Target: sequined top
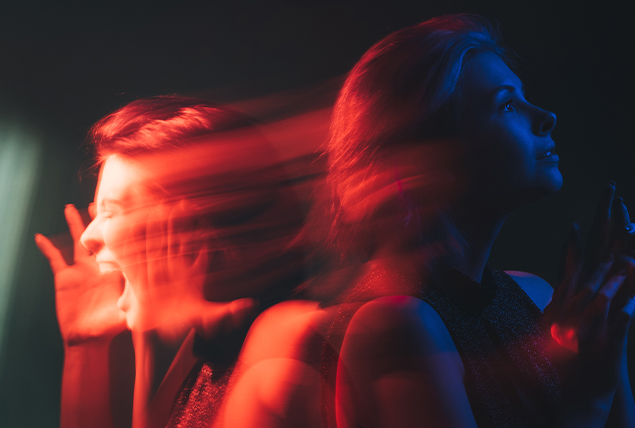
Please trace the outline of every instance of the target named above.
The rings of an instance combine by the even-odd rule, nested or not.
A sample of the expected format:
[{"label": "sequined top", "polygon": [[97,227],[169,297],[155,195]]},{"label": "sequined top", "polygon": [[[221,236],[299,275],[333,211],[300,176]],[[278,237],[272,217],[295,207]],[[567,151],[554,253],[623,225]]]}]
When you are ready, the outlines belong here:
[{"label": "sequined top", "polygon": [[[465,368],[465,388],[474,417],[479,427],[515,428],[549,426],[561,396],[560,379],[546,350],[548,338],[541,324],[542,313],[520,286],[506,273],[486,267],[480,284],[458,270],[446,267],[437,269],[436,273],[422,283],[414,283],[399,272],[379,266],[373,269],[355,285],[352,292],[344,298],[337,316],[331,327],[328,340],[323,347],[321,372],[325,387],[322,394],[322,416],[325,427],[335,428],[335,386],[338,356],[344,333],[355,312],[366,302],[383,295],[407,294],[421,298],[438,313],[449,332]],[[522,394],[538,406],[530,413],[517,390],[522,385]]]},{"label": "sequined top", "polygon": [[167,427],[172,428],[207,428],[211,427],[220,409],[232,370],[215,370],[210,363],[199,360],[190,373],[178,394],[174,403],[172,412]]},{"label": "sequined top", "polygon": [[235,366],[236,360],[250,324],[247,323],[241,327],[223,334],[219,334],[214,339],[206,341],[197,335],[194,342],[193,352],[199,359],[192,369],[178,392],[174,402],[167,428],[207,428],[211,427],[219,414],[231,375]]},{"label": "sequined top", "polygon": [[519,394],[517,385],[522,385],[523,393],[539,405],[546,422],[553,417],[561,395],[560,381],[552,362],[546,352],[547,342],[546,330],[541,326],[542,314],[540,310],[514,280],[506,273],[486,268],[480,284],[457,270],[446,268],[429,280],[419,296],[437,312],[447,328],[465,367],[465,387],[474,417],[479,427],[535,427],[535,415],[530,415]]}]

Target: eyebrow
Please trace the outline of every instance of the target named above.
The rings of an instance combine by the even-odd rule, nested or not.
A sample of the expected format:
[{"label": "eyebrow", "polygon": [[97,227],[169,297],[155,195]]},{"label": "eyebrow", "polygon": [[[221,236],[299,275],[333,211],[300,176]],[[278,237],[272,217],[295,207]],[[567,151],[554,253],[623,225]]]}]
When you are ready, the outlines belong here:
[{"label": "eyebrow", "polygon": [[[504,90],[507,90],[511,92],[516,92],[516,87],[515,87],[511,85],[503,85],[498,87],[493,90],[490,96],[495,97],[500,92]],[[520,92],[524,95],[524,89],[525,89],[523,84],[521,84]]]},{"label": "eyebrow", "polygon": [[103,206],[109,204],[115,205],[120,207],[124,207],[127,205],[122,201],[110,198],[105,198],[101,201],[101,205]]}]

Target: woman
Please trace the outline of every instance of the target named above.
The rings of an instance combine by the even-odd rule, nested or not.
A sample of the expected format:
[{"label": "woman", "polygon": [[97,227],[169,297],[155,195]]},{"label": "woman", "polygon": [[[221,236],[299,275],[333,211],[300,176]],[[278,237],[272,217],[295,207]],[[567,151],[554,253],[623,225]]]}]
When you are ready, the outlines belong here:
[{"label": "woman", "polygon": [[[633,400],[626,368],[625,339],[635,308],[632,285],[622,287],[633,268],[626,232],[620,230],[629,223],[628,214],[620,199],[614,199],[614,182],[604,191],[584,264],[577,248],[579,230],[575,226],[570,240],[564,279],[549,307],[552,289],[545,281],[528,273],[495,271],[487,266],[490,249],[505,219],[514,209],[559,190],[562,181],[551,133],[556,123],[555,115],[530,103],[524,96],[522,83],[509,67],[509,59],[490,26],[479,17],[458,15],[436,18],[393,33],[368,50],[347,77],[334,108],[329,145],[329,178],[335,198],[331,241],[351,264],[360,266],[349,289],[318,308],[302,302],[273,307],[256,322],[242,353],[246,365],[227,403],[236,412],[245,397],[253,399],[250,408],[259,409],[266,426],[296,426],[376,427],[603,426],[611,412],[611,424],[626,427],[635,424]],[[286,346],[278,345],[268,359],[259,358],[258,345],[274,330]],[[315,335],[321,338],[322,359],[307,357],[307,349],[315,349]],[[296,414],[302,402],[307,415],[323,414],[319,421]],[[275,403],[259,391],[279,391]],[[550,329],[558,344],[548,348]],[[258,426],[255,417],[238,426]]]},{"label": "woman", "polygon": [[113,337],[127,327],[132,331],[136,366],[134,389],[133,427],[208,425],[215,420],[229,376],[256,307],[255,297],[265,307],[289,295],[304,275],[302,248],[289,244],[303,221],[303,213],[275,151],[243,115],[197,99],[172,96],[137,100],[101,120],[91,130],[91,140],[101,167],[92,222],[85,228],[76,208],[68,206],[65,213],[75,244],[75,264],[67,265],[58,249],[44,236],[36,235],[36,242],[49,261],[55,275],[58,318],[66,349],[62,391],[62,427],[112,426],[110,398],[118,396],[111,390],[108,355]]},{"label": "woman", "polygon": [[[330,172],[340,203],[335,231],[340,234],[348,221],[358,229],[344,235],[371,259],[370,276],[357,285],[369,289],[411,289],[407,296],[382,297],[369,301],[356,312],[346,330],[337,372],[337,426],[604,426],[611,410],[616,424],[629,427],[633,422],[633,401],[626,368],[625,339],[635,308],[633,300],[618,298],[611,302],[623,283],[632,260],[622,257],[622,247],[609,248],[598,243],[593,249],[605,259],[586,260],[593,272],[586,280],[580,279],[581,259],[572,242],[565,279],[550,307],[551,287],[538,277],[524,273],[495,271],[486,266],[491,247],[505,219],[514,209],[559,190],[562,181],[551,133],[556,123],[555,115],[528,102],[520,80],[509,67],[509,60],[489,25],[479,18],[462,15],[437,18],[393,33],[372,47],[350,72],[336,104],[329,148]],[[557,339],[578,351],[566,363],[567,373],[561,378],[547,349],[548,338],[543,323],[551,325]],[[617,199],[613,205],[614,184],[607,187],[600,209],[618,208],[612,222],[620,227],[628,223],[628,214]],[[385,218],[396,220],[389,231],[367,234],[386,200],[394,203]],[[436,188],[434,180],[443,171],[452,183],[451,200]],[[450,146],[454,156],[450,162],[435,159],[434,145]],[[357,213],[360,200],[374,208],[369,216]],[[605,241],[618,242],[619,234],[597,233]],[[574,331],[575,340],[567,340],[558,331]],[[607,213],[600,223],[608,230],[610,219]],[[379,176],[383,177],[380,188],[372,182]],[[433,157],[422,163],[420,154]],[[363,192],[351,194],[351,189],[364,188]],[[610,308],[617,315],[607,320]]]}]

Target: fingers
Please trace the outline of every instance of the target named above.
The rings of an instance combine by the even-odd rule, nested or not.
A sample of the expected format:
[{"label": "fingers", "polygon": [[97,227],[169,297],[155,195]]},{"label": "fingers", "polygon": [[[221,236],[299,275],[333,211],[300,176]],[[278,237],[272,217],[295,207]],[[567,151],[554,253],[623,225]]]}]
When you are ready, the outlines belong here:
[{"label": "fingers", "polygon": [[566,241],[565,242],[562,247],[561,254],[559,272],[559,280],[563,281],[567,275],[574,271],[578,261],[583,258],[583,252],[581,248],[581,233],[579,224],[577,222],[572,225]]},{"label": "fingers", "polygon": [[202,242],[201,247],[197,255],[195,261],[194,259],[193,267],[196,272],[206,272],[208,263],[209,246],[206,242]]},{"label": "fingers", "polygon": [[44,236],[40,234],[35,234],[35,240],[36,244],[42,253],[48,260],[50,264],[52,270],[55,275],[62,270],[68,267],[68,266],[61,253],[59,249],[53,245],[51,241]]},{"label": "fingers", "polygon": [[92,203],[90,203],[88,207],[88,212],[91,220],[94,220],[96,216],[96,206],[94,202]]},{"label": "fingers", "polygon": [[577,309],[582,310],[588,306],[595,297],[597,292],[603,284],[608,273],[613,265],[614,259],[613,255],[611,255],[603,262],[599,263],[597,268],[591,275],[580,293],[580,297]]},{"label": "fingers", "polygon": [[635,237],[635,223],[628,223],[622,228],[621,233],[626,243],[624,246],[623,250],[628,251],[630,251],[632,246],[633,240],[634,235]]},{"label": "fingers", "polygon": [[587,245],[587,254],[589,257],[590,267],[593,268],[595,263],[602,259],[608,250],[611,219],[611,209],[615,192],[615,182],[610,182],[604,188],[601,194],[599,202],[597,206]]},{"label": "fingers", "polygon": [[629,252],[629,246],[631,246],[632,237],[635,232],[635,224],[630,224],[630,217],[627,209],[621,197],[618,197],[613,200],[610,239],[610,251],[614,254],[618,254],[624,252]]},{"label": "fingers", "polygon": [[626,337],[629,328],[635,318],[635,297],[631,297],[627,302],[618,314],[612,329],[612,334],[615,342],[619,343],[623,343]]},{"label": "fingers", "polygon": [[169,215],[168,228],[168,247],[170,251],[170,257],[181,255],[189,256],[191,262],[195,259],[200,249],[200,240],[197,231],[197,224],[192,204],[186,200],[181,200],[174,205]]},{"label": "fingers", "polygon": [[572,226],[567,243],[567,252],[565,258],[565,276],[573,276],[579,273],[582,267],[582,263],[584,259],[584,253],[581,246],[581,232],[579,224],[575,223]]},{"label": "fingers", "polygon": [[632,258],[624,258],[626,265],[625,269],[627,273],[627,296],[635,296],[635,260]]},{"label": "fingers", "polygon": [[626,270],[610,278],[602,287],[598,293],[594,301],[594,322],[598,325],[602,325],[606,323],[608,318],[611,303],[620,288],[624,284],[626,277]]},{"label": "fingers", "polygon": [[634,249],[635,243],[635,223],[630,223],[625,226],[616,230],[612,236],[612,240],[610,252],[618,256],[618,258],[623,256],[632,257],[635,255]]},{"label": "fingers", "polygon": [[619,230],[630,223],[630,218],[627,207],[625,205],[621,197],[616,197],[613,202],[612,213],[612,221],[614,228]]},{"label": "fingers", "polygon": [[[593,342],[588,342],[589,338],[602,336],[604,334],[611,334],[607,327],[607,322],[612,300],[624,282],[626,278],[625,272],[621,272],[620,274],[612,277],[604,284],[589,306],[584,309],[580,322],[578,332],[580,341],[584,342],[588,345]],[[615,350],[619,343],[613,341],[610,346]]]},{"label": "fingers", "polygon": [[609,301],[616,295],[619,289],[625,281],[626,277],[626,269],[609,279],[602,287],[597,295],[604,298]]},{"label": "fingers", "polygon": [[553,296],[552,301],[558,308],[562,306],[566,300],[570,298],[574,292],[575,284],[577,284],[581,272],[584,255],[580,245],[581,239],[580,226],[575,222],[571,229],[567,240],[562,247],[562,252],[559,276],[560,278],[560,284]]},{"label": "fingers", "polygon": [[166,253],[165,242],[163,241],[167,240],[167,219],[164,214],[165,210],[163,206],[158,206],[153,208],[146,221],[146,231],[145,235],[146,253],[148,261],[156,261],[165,262]]},{"label": "fingers", "polygon": [[167,238],[168,258],[171,260],[176,257],[183,256],[186,251],[185,247],[190,240],[191,236],[184,236],[185,229],[184,224],[184,220],[186,216],[184,201],[182,200],[178,203],[174,204],[169,214],[167,228]]},{"label": "fingers", "polygon": [[80,243],[80,238],[86,228],[80,214],[73,204],[68,204],[65,208],[64,212],[74,245],[74,255],[75,259],[89,256],[90,252]]},{"label": "fingers", "polygon": [[[165,207],[162,205],[154,208],[147,220],[145,238],[145,253],[147,276],[147,282],[143,285],[148,293],[161,295],[168,289],[170,278],[168,273],[167,244],[167,219],[165,211]],[[139,255],[143,258],[143,254]]]}]

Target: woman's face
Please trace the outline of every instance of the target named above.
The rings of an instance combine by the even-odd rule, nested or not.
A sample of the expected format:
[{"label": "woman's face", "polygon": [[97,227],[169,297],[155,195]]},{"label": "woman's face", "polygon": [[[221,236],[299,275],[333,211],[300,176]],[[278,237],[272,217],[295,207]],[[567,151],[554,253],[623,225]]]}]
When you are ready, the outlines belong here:
[{"label": "woman's face", "polygon": [[471,187],[476,187],[502,201],[512,201],[511,204],[519,205],[539,197],[556,192],[562,185],[562,177],[558,169],[559,158],[555,152],[555,145],[551,135],[556,122],[556,115],[532,104],[525,99],[522,82],[497,55],[490,53],[480,53],[469,62],[465,71],[463,85],[465,107],[462,117],[462,136],[469,154],[467,162]]},{"label": "woman's face", "polygon": [[125,312],[128,327],[132,329],[137,328],[144,318],[143,314],[144,308],[140,301],[143,291],[133,285],[139,283],[137,268],[145,255],[145,230],[152,196],[142,184],[143,173],[135,164],[117,155],[112,155],[103,164],[95,197],[96,215],[81,237],[81,243],[96,255],[96,260],[102,273],[112,271],[121,271],[126,278],[125,289],[118,302],[118,307]]}]

